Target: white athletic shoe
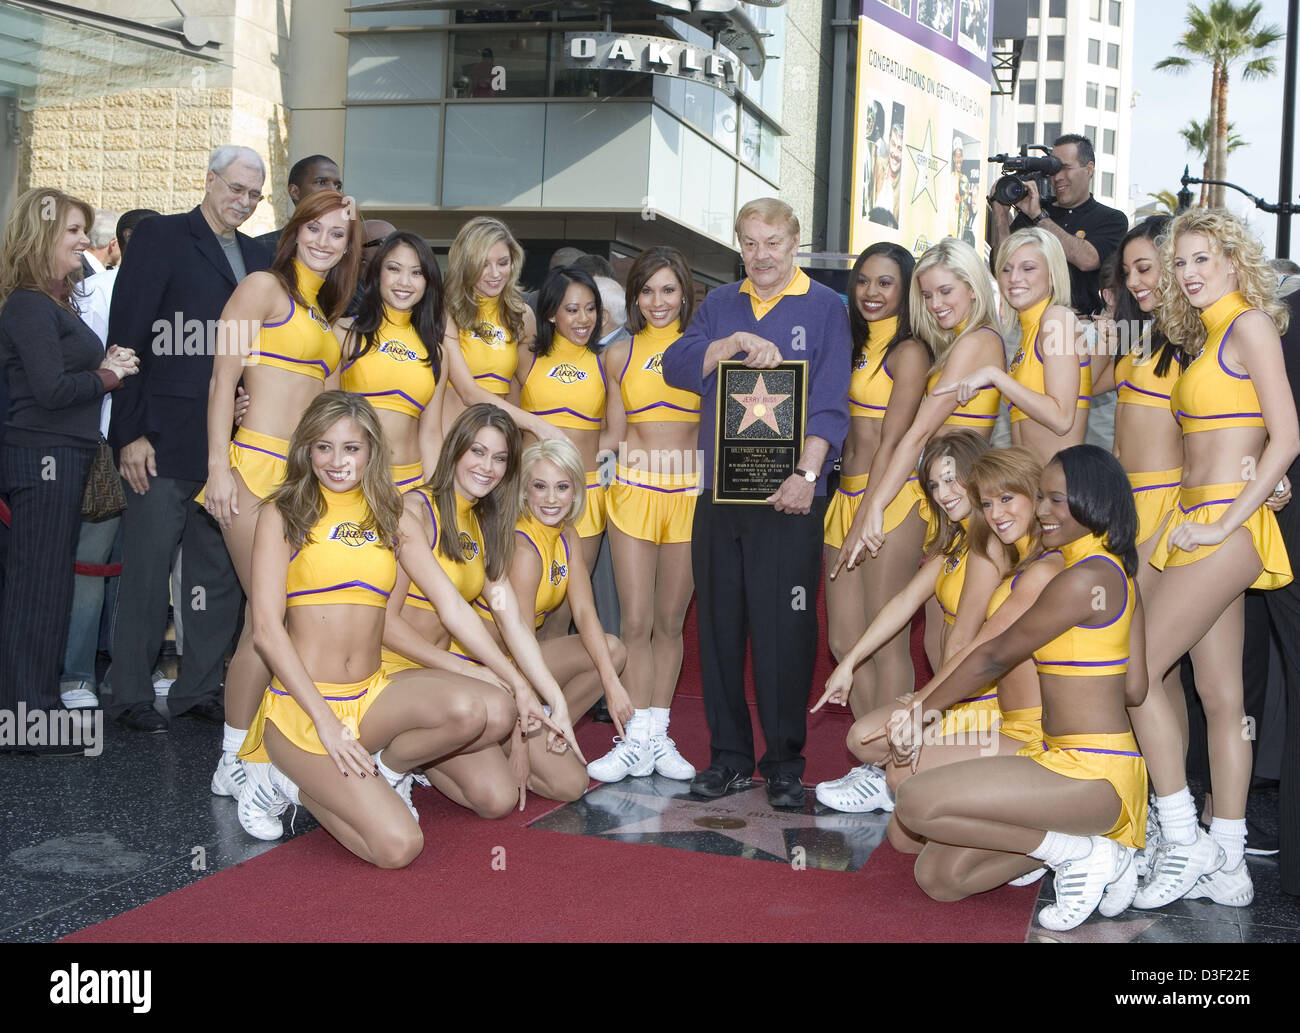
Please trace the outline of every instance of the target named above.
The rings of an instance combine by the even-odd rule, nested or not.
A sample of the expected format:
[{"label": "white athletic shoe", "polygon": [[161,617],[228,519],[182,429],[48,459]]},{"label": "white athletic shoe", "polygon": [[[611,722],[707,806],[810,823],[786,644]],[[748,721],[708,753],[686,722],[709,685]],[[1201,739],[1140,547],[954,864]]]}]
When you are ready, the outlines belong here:
[{"label": "white athletic shoe", "polygon": [[237,813],[241,825],[247,833],[259,839],[269,841],[278,839],[284,834],[280,816],[289,805],[289,800],[274,783],[271,773],[272,764],[266,763],[250,763],[245,765],[246,781],[239,798]]},{"label": "white athletic shoe", "polygon": [[1162,842],[1150,861],[1150,876],[1137,891],[1133,904],[1137,909],[1150,909],[1163,906],[1183,897],[1194,887],[1200,878],[1221,868],[1226,860],[1224,852],[1205,831],[1197,826],[1195,843],[1188,845]]},{"label": "white athletic shoe", "polygon": [[1040,881],[1047,871],[1046,867],[1040,867],[1032,871],[1009,881],[1006,885],[1016,887],[1020,887],[1032,885]]},{"label": "white athletic shoe", "polygon": [[388,782],[402,800],[416,822],[419,823],[419,814],[412,801],[411,797],[414,780],[413,776],[409,773],[401,776],[396,782]]},{"label": "white athletic shoe", "polygon": [[683,780],[688,781],[694,778],[696,770],[678,751],[673,740],[665,735],[652,736],[650,740],[654,770],[661,775],[672,780]]},{"label": "white athletic shoe", "polygon": [[1156,815],[1156,808],[1153,798],[1149,803],[1147,814],[1146,834],[1144,847],[1137,851],[1135,859],[1136,871],[1139,878],[1144,880],[1149,877],[1151,869],[1151,863],[1162,842],[1160,827]]},{"label": "white athletic shoe", "polygon": [[[64,709],[71,710],[89,708],[97,708],[99,704],[98,696],[86,686],[86,682],[75,682],[61,683],[61,701]],[[64,684],[67,688],[63,688]]]},{"label": "white athletic shoe", "polygon": [[1208,899],[1219,904],[1232,907],[1244,907],[1251,904],[1254,898],[1253,884],[1244,857],[1235,869],[1221,868],[1214,872],[1200,876],[1193,888],[1186,893],[1186,899]]},{"label": "white athletic shoe", "polygon": [[1120,849],[1114,841],[1100,836],[1091,836],[1092,850],[1082,858],[1068,861],[1057,867],[1054,882],[1057,902],[1042,909],[1038,916],[1038,922],[1043,928],[1054,931],[1065,931],[1075,928],[1088,918],[1096,908],[1109,884],[1122,874],[1120,867]]},{"label": "white athletic shoe", "polygon": [[1120,855],[1119,863],[1122,867],[1114,880],[1107,885],[1097,909],[1104,917],[1112,918],[1117,916],[1132,905],[1138,886],[1138,878],[1136,862],[1136,850],[1117,844]]},{"label": "white athletic shoe", "polygon": [[156,697],[165,697],[169,695],[169,692],[176,679],[169,678],[164,675],[160,669],[155,669],[152,676],[152,683]]},{"label": "white athletic shoe", "polygon": [[592,779],[605,783],[615,783],[628,776],[643,777],[651,774],[655,769],[655,753],[649,740],[631,740],[616,736],[612,739],[615,745],[611,751],[587,765],[587,772]]},{"label": "white athletic shoe", "polygon": [[819,803],[834,810],[846,813],[864,813],[876,811],[892,812],[894,808],[894,801],[883,774],[879,769],[869,765],[863,765],[854,769],[842,779],[817,784],[814,794]]},{"label": "white athletic shoe", "polygon": [[211,780],[211,791],[213,795],[239,798],[247,779],[244,762],[235,753],[223,751]]}]

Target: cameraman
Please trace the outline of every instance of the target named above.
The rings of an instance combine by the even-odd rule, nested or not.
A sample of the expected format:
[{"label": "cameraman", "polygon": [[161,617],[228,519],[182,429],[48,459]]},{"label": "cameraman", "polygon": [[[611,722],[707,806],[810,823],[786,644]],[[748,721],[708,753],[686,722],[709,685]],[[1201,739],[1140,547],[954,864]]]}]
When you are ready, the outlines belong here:
[{"label": "cameraman", "polygon": [[[1016,205],[1010,207],[989,198],[993,214],[993,253],[1012,231],[1036,225],[1050,232],[1060,240],[1069,266],[1073,307],[1078,314],[1087,316],[1100,311],[1103,306],[1098,287],[1098,268],[1115,250],[1128,228],[1128,220],[1122,212],[1099,203],[1091,195],[1091,184],[1095,170],[1093,145],[1084,135],[1068,134],[1055,139],[1052,153],[1061,163],[1061,168],[1051,179],[1057,197],[1053,203],[1041,204],[1036,180],[1026,179],[1027,193]],[[1019,212],[1013,220],[1010,216],[1011,207]]]}]

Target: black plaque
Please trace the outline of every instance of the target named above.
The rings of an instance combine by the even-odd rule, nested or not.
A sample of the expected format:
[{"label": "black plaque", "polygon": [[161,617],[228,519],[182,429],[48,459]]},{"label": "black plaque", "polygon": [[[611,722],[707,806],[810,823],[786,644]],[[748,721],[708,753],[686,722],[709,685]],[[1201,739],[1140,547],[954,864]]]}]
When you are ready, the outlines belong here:
[{"label": "black plaque", "polygon": [[804,443],[807,408],[807,360],[787,361],[768,369],[752,369],[737,361],[723,361],[718,364],[713,497],[715,503],[763,504],[793,472]]}]

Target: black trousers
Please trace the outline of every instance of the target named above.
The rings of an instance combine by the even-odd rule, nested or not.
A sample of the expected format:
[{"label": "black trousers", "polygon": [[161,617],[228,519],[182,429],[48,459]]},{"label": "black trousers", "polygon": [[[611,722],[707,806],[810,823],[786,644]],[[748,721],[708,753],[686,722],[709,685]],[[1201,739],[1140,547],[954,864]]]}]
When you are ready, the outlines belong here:
[{"label": "black trousers", "polygon": [[168,713],[177,716],[201,702],[220,698],[225,659],[235,631],[243,594],[219,528],[203,508],[192,501],[202,483],[161,477],[150,478],[150,490],[141,497],[124,484],[128,504],[122,522],[123,555],[113,644],[112,703],[106,708],[112,718],[128,710],[153,704],[152,673],[165,632],[171,564],[178,543],[182,549],[182,594],[173,604],[184,611],[184,650],[179,675],[168,696]]},{"label": "black trousers", "polygon": [[825,497],[815,497],[810,514],[799,516],[779,513],[767,505],[714,505],[711,491],[701,494],[695,510],[692,544],[704,703],[711,736],[711,761],[750,775],[754,767],[754,744],[744,685],[746,640],[752,652],[757,709],[768,749],[757,765],[764,776],[803,776],[806,716],[818,637],[816,601],[820,578]]},{"label": "black trousers", "polygon": [[0,618],[0,706],[13,711],[22,699],[30,710],[61,708],[59,682],[62,671],[74,585],[74,564],[81,519],[81,507],[94,449],[64,446],[35,448],[6,445],[3,452],[11,513],[3,608]]}]

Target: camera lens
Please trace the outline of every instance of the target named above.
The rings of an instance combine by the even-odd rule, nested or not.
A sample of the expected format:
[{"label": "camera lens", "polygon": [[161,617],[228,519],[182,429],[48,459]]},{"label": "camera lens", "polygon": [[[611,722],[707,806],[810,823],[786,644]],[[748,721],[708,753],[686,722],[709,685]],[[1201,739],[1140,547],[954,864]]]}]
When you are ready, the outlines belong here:
[{"label": "camera lens", "polygon": [[1027,194],[1027,186],[1016,177],[1011,175],[1005,175],[1000,178],[995,185],[993,193],[996,201],[1007,206],[1015,204]]}]

